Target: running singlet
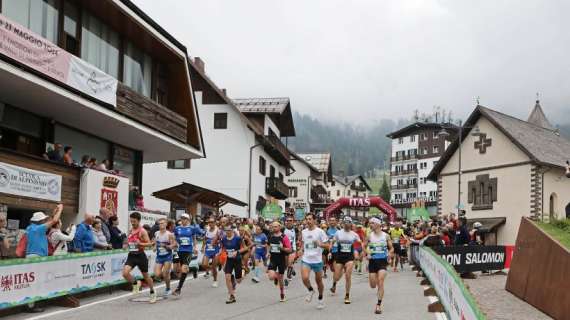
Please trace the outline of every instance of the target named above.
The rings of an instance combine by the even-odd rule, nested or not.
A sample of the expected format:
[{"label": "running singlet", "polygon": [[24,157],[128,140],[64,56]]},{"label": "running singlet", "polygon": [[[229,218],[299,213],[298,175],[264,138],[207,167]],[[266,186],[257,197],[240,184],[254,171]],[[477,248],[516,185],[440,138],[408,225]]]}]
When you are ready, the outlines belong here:
[{"label": "running singlet", "polygon": [[267,236],[263,233],[259,234],[255,234],[254,237],[255,251],[257,255],[261,256],[265,256],[266,252],[266,245],[268,241],[268,240]]},{"label": "running singlet", "polygon": [[127,239],[128,241],[128,246],[129,254],[132,253],[142,253],[144,252],[144,248],[137,244],[141,242],[141,238],[140,236],[143,229],[144,228],[140,227],[137,229],[133,229],[129,235]]},{"label": "running singlet", "polygon": [[390,231],[390,236],[392,240],[393,243],[400,243],[400,239],[403,235],[404,234],[404,230],[400,228],[401,229],[392,228]]},{"label": "running singlet", "polygon": [[215,230],[210,232],[207,228],[204,235],[205,237],[205,254],[211,256],[209,255],[214,255],[218,253],[219,249],[219,245],[214,245],[214,241],[219,234],[219,231],[217,227],[213,229]]},{"label": "running singlet", "polygon": [[382,231],[380,235],[378,235],[372,231],[369,236],[369,241],[368,246],[370,254],[370,259],[388,259],[388,235]]},{"label": "running singlet", "polygon": [[319,245],[318,247],[318,242],[324,243],[328,241],[328,238],[325,232],[321,229],[317,227],[313,230],[305,229],[302,231],[302,235],[303,247],[304,251],[302,259],[303,262],[312,264],[315,263],[322,263],[322,258],[323,250]]},{"label": "running singlet", "polygon": [[177,226],[174,231],[175,236],[179,246],[178,248],[178,252],[193,252],[193,244],[194,246],[193,240],[196,235],[200,233],[199,229],[194,226],[189,225],[187,226]]},{"label": "running singlet", "polygon": [[168,256],[172,254],[172,250],[166,247],[170,244],[170,234],[172,234],[168,231],[165,231],[162,235],[160,231],[156,231],[155,234],[156,245],[157,255],[159,257],[164,257]]},{"label": "running singlet", "polygon": [[280,236],[271,235],[268,240],[270,256],[272,261],[283,259],[288,255],[281,250],[281,246],[284,248],[290,248],[291,244],[287,236],[283,234],[279,235]]},{"label": "running singlet", "polygon": [[349,257],[354,255],[354,243],[360,240],[359,236],[355,232],[351,231],[346,232],[344,229],[337,231],[334,237],[334,241],[336,242],[337,251],[340,256],[344,256]]},{"label": "running singlet", "polygon": [[[332,240],[337,232],[339,231],[337,230],[339,229],[330,227],[330,228],[327,229],[327,234],[328,238],[332,241]],[[338,248],[335,246],[334,245],[331,249],[331,253],[336,253],[338,252]]]},{"label": "running singlet", "polygon": [[240,253],[239,253],[242,240],[239,236],[235,235],[230,239],[226,236],[222,239],[222,245],[228,255],[228,259],[236,259],[240,258]]},{"label": "running singlet", "polygon": [[288,238],[290,240],[292,252],[296,252],[296,230],[294,229],[289,229],[285,228],[284,233]]}]

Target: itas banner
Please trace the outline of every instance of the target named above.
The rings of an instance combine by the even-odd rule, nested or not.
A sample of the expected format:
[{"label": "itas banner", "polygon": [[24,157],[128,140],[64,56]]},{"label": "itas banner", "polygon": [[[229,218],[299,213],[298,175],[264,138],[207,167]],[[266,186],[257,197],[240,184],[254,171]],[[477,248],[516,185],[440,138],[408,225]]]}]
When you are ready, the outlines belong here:
[{"label": "itas banner", "polygon": [[10,194],[13,195],[58,202],[61,202],[61,197],[62,177],[54,174],[29,169],[0,162],[0,193]]},{"label": "itas banner", "polygon": [[[32,302],[53,298],[117,284],[123,283],[122,270],[128,254],[125,250],[117,250],[78,254],[73,254],[65,256],[56,256],[27,259],[0,260],[0,310]],[[156,256],[154,252],[146,251],[149,262],[149,270],[153,270]],[[141,276],[140,271],[135,268],[134,276]]]},{"label": "itas banner", "polygon": [[4,16],[0,14],[0,53],[75,89],[110,105],[116,106],[116,96],[118,80],[84,61],[78,58],[24,27],[10,20]]},{"label": "itas banner", "polygon": [[500,270],[506,269],[510,267],[510,261],[512,257],[513,250],[509,250],[506,246],[449,246],[445,247],[434,248],[434,251],[438,253],[443,259],[453,266],[458,273],[481,271]]}]

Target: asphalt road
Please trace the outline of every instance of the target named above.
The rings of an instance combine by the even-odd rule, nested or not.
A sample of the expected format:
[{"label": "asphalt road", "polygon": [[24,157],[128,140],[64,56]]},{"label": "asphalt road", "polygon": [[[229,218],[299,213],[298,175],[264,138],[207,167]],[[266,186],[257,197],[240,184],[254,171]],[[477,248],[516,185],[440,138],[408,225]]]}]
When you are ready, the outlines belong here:
[{"label": "asphalt road", "polygon": [[[427,312],[428,299],[423,296],[423,289],[419,284],[420,278],[416,278],[414,272],[408,271],[394,273],[390,271],[386,284],[386,294],[384,300],[384,313],[378,316],[373,313],[376,299],[374,290],[369,288],[367,274],[353,275],[353,288],[351,294],[352,305],[343,305],[344,289],[344,279],[339,283],[336,296],[331,296],[328,290],[331,283],[330,277],[326,281],[325,310],[316,310],[316,295],[311,305],[305,302],[306,289],[302,285],[298,273],[286,291],[288,302],[279,303],[279,289],[266,279],[258,284],[253,283],[249,275],[237,289],[237,304],[225,305],[226,289],[222,282],[218,288],[211,288],[211,280],[200,278],[187,282],[180,298],[170,297],[153,305],[132,300],[148,298],[148,292],[144,292],[135,297],[128,293],[118,292],[111,295],[101,295],[82,301],[82,306],[74,309],[65,309],[57,307],[48,308],[44,313],[34,315],[24,314],[6,317],[11,320],[28,319],[55,319],[59,320],[70,319],[94,320],[109,319],[135,319],[139,320],[156,319],[207,319],[220,320],[233,319],[252,320],[256,319],[271,320],[325,319],[330,320],[341,319],[345,320],[358,319],[389,319],[393,320],[404,319],[436,319],[435,315]],[[157,290],[162,293],[163,287]]]}]

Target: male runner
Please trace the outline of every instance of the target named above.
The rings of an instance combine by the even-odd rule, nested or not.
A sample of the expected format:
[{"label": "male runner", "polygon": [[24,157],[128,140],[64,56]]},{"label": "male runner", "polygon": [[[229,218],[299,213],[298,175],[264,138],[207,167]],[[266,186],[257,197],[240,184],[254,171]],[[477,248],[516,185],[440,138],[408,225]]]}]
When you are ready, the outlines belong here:
[{"label": "male runner", "polygon": [[362,274],[363,266],[363,253],[364,247],[363,249],[362,243],[366,237],[366,232],[362,225],[358,223],[355,229],[356,234],[359,236],[360,240],[356,242],[354,248],[356,252],[357,255],[355,263],[355,268],[359,274]]},{"label": "male runner", "polygon": [[385,233],[382,229],[381,221],[377,218],[371,218],[370,221],[371,232],[366,239],[364,243],[365,248],[368,248],[370,253],[369,258],[369,283],[371,288],[377,288],[377,302],[375,312],[377,314],[381,314],[382,310],[381,305],[384,294],[384,282],[387,275],[387,268],[390,258],[393,254],[393,247],[388,234]]},{"label": "male runner", "polygon": [[288,216],[285,221],[285,226],[284,233],[289,239],[291,243],[291,254],[288,255],[288,260],[287,277],[284,282],[287,287],[294,274],[294,265],[298,257],[297,255],[298,231],[294,224],[294,220],[292,216]]},{"label": "male runner", "polygon": [[155,232],[154,240],[157,254],[155,263],[154,274],[157,279],[161,279],[165,281],[166,288],[165,289],[164,296],[168,296],[170,293],[170,273],[173,257],[172,250],[177,247],[176,241],[173,233],[167,230],[167,218],[162,218],[158,220],[159,224],[159,230]]},{"label": "male runner", "polygon": [[237,283],[241,283],[242,275],[242,254],[250,249],[244,246],[245,244],[243,240],[234,230],[231,226],[226,226],[224,229],[225,234],[221,241],[222,246],[227,254],[227,260],[224,267],[226,286],[228,290],[229,297],[225,304],[231,304],[236,302],[235,293]]},{"label": "male runner", "polygon": [[128,249],[129,251],[127,259],[123,268],[123,278],[129,283],[133,283],[133,293],[138,293],[142,284],[131,275],[131,271],[136,267],[138,267],[142,275],[144,280],[150,288],[150,298],[149,303],[155,303],[157,299],[156,293],[154,292],[153,281],[148,272],[148,259],[143,248],[152,246],[152,243],[146,230],[140,225],[141,215],[139,212],[134,212],[129,215],[132,228],[128,236]]},{"label": "male runner", "polygon": [[218,272],[217,268],[219,263],[219,258],[220,248],[218,243],[221,236],[219,228],[216,225],[216,221],[211,215],[208,219],[206,228],[204,236],[205,241],[203,242],[202,249],[203,255],[204,253],[202,264],[203,268],[207,271],[211,271],[213,279],[212,287],[217,288],[218,284],[217,280]]},{"label": "male runner", "polygon": [[[397,221],[394,227],[390,229],[389,233],[391,238],[393,249],[394,247],[394,259],[391,260],[393,269],[394,272],[398,272],[398,264],[400,261],[401,250],[402,250],[400,243],[400,238],[405,237],[404,232],[404,230],[401,225],[401,221]],[[402,269],[403,269],[403,264],[401,265]]]},{"label": "male runner", "polygon": [[284,283],[284,276],[287,265],[288,254],[291,253],[291,243],[289,239],[285,234],[281,232],[281,224],[276,221],[271,224],[272,233],[268,240],[268,244],[270,256],[270,263],[268,269],[269,280],[278,281],[280,292],[280,302],[285,302]]},{"label": "male runner", "polygon": [[[329,225],[327,229],[326,228],[326,233],[329,240],[330,243],[334,237],[334,236],[338,230],[338,223],[336,218],[334,217],[330,217],[329,220]],[[330,246],[329,253],[328,253],[326,261],[331,271],[331,273],[334,273],[335,268],[334,267],[334,263],[338,249],[336,246]],[[326,265],[325,267],[325,276],[326,274]]]},{"label": "male runner", "polygon": [[255,226],[255,231],[253,239],[254,241],[254,277],[252,278],[252,282],[259,283],[261,275],[263,265],[266,265],[267,253],[268,238],[263,232],[262,228],[259,226]]},{"label": "male runner", "polygon": [[173,293],[174,296],[179,296],[189,270],[189,266],[193,255],[197,255],[196,242],[196,235],[200,234],[200,228],[190,225],[190,216],[185,213],[181,215],[181,225],[175,228],[174,233],[178,246],[178,252],[181,268],[181,274],[178,286]]},{"label": "male runner", "polygon": [[335,266],[333,278],[333,284],[330,290],[334,295],[336,292],[336,285],[342,276],[343,270],[345,274],[345,295],[344,304],[351,304],[350,298],[351,280],[355,257],[354,244],[360,240],[359,236],[352,230],[352,218],[348,216],[343,219],[343,229],[336,232],[333,238],[333,247],[337,247],[337,252],[334,266]]},{"label": "male runner", "polygon": [[326,233],[315,225],[315,214],[309,213],[306,217],[307,228],[302,231],[302,279],[305,286],[309,292],[305,300],[308,304],[312,301],[314,294],[314,290],[311,285],[309,277],[312,270],[315,274],[315,278],[318,289],[318,302],[317,309],[324,309],[323,294],[324,290],[323,277],[323,249],[329,247],[328,240]]}]

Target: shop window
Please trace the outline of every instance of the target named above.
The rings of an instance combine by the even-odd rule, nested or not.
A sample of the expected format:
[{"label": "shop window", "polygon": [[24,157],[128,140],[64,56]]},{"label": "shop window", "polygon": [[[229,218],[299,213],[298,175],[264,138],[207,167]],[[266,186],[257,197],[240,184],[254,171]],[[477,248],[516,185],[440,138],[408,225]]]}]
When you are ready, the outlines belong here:
[{"label": "shop window", "polygon": [[226,113],[214,113],[214,129],[227,129],[227,124],[228,114]]},{"label": "shop window", "polygon": [[2,6],[2,14],[50,41],[56,45],[58,42],[58,23],[59,19],[58,2],[57,0],[2,0],[0,3]]}]

